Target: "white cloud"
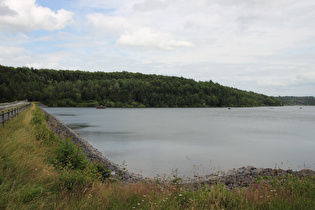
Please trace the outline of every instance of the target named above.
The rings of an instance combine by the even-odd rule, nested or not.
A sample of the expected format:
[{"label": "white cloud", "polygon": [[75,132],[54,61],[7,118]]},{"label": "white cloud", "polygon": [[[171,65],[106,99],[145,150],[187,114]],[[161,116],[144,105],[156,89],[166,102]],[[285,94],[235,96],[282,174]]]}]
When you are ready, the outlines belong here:
[{"label": "white cloud", "polygon": [[125,45],[143,47],[156,48],[166,50],[171,50],[178,47],[193,47],[194,45],[188,41],[177,39],[170,33],[165,31],[154,29],[141,24],[141,21],[136,17],[110,16],[105,15],[98,13],[95,13],[87,15],[87,19],[91,25],[95,27],[98,33],[103,33],[103,34],[116,36],[116,40],[118,44]]},{"label": "white cloud", "polygon": [[14,65],[15,63],[20,61],[20,62],[25,60],[25,58],[28,58],[30,53],[25,49],[23,47],[7,46],[1,46],[0,44],[0,50],[1,54],[0,59],[0,63],[5,63],[9,61],[14,61],[14,62],[7,64]]},{"label": "white cloud", "polygon": [[37,5],[35,0],[3,0],[0,5],[1,10],[7,11],[0,16],[0,29],[4,31],[15,32],[29,32],[33,30],[43,29],[49,31],[58,30],[62,29],[73,22],[73,17],[74,13],[63,9],[58,10],[56,13],[50,9],[46,7],[42,7]]},{"label": "white cloud", "polygon": [[[107,14],[96,13],[88,15],[87,19],[96,29],[97,33],[101,32],[106,35],[110,35],[112,40],[121,45],[132,46],[131,52],[129,48],[125,49],[127,53],[136,54],[137,48],[142,51],[144,47],[171,50],[180,47],[194,47],[191,51],[177,52],[166,56],[162,55],[158,59],[167,62],[209,62],[226,62],[237,63],[252,62],[258,56],[264,56],[274,54],[304,39],[315,35],[315,30],[308,22],[306,25],[298,23],[314,16],[309,6],[315,5],[310,1],[297,2],[292,0],[286,1],[226,1],[218,0],[214,1],[198,0],[193,2],[181,0],[145,0],[143,1],[129,1],[128,6],[123,6],[126,1],[108,1],[101,3],[103,1],[91,1],[100,6],[116,7],[115,13]],[[123,12],[123,8],[128,8],[128,12]],[[298,30],[291,29],[298,26]],[[152,54],[145,54],[148,58]]]},{"label": "white cloud", "polygon": [[87,15],[87,20],[89,24],[96,28],[97,31],[103,33],[108,33],[108,34],[120,32],[131,29],[133,24],[126,17],[120,16],[109,16],[99,13],[94,13]]},{"label": "white cloud", "polygon": [[117,41],[117,43],[122,44],[133,46],[147,47],[160,48],[158,49],[169,50],[173,50],[174,48],[181,47],[191,47],[195,46],[191,43],[186,41],[173,39],[171,35],[166,33],[156,32],[151,29],[152,28],[146,28],[144,27],[137,30],[134,30],[130,32],[125,32],[121,35]]}]

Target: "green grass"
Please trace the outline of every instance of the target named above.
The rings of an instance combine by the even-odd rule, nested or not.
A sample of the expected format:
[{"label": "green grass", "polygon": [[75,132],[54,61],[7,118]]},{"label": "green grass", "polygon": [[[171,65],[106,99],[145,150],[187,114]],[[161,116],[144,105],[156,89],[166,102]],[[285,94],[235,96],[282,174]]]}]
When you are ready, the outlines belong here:
[{"label": "green grass", "polygon": [[124,184],[117,180],[109,177],[110,171],[103,165],[99,163],[92,164],[85,160],[81,151],[68,141],[62,142],[55,137],[54,133],[47,128],[45,115],[34,104],[29,108],[21,113],[17,117],[7,122],[5,128],[0,128],[0,209],[310,209],[314,209],[315,191],[314,177],[300,178],[290,175],[280,178],[261,179],[248,188],[229,190],[224,185],[201,186],[194,190],[181,183],[181,178],[174,175],[171,182],[159,182],[154,180],[143,182]]}]

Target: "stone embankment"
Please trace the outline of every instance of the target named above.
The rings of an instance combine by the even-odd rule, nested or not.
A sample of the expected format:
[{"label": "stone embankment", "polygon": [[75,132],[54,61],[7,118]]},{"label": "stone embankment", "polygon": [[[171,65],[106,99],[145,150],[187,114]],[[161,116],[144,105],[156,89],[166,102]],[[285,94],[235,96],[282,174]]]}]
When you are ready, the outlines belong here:
[{"label": "stone embankment", "polygon": [[[203,184],[214,184],[221,183],[232,189],[236,187],[247,187],[251,184],[258,178],[263,177],[263,178],[274,177],[283,177],[289,174],[300,177],[310,176],[315,177],[315,171],[304,169],[306,170],[297,171],[277,169],[265,168],[257,168],[250,166],[223,172],[216,173],[183,181],[185,185],[190,186],[196,187]],[[124,170],[116,164],[112,162],[103,156],[101,152],[100,152],[86,141],[80,137],[77,133],[67,126],[61,121],[55,117],[51,115],[42,109],[45,114],[49,115],[49,119],[48,123],[49,127],[53,130],[59,139],[71,138],[71,141],[80,147],[90,161],[96,161],[101,162],[113,171],[113,176],[121,178],[125,182],[134,182],[147,180],[149,179],[144,179],[141,175],[129,172]]]},{"label": "stone embankment", "polygon": [[87,158],[92,162],[100,162],[106,165],[108,169],[112,170],[112,175],[118,178],[120,178],[125,182],[133,182],[145,180],[144,179],[141,175],[129,172],[123,169],[103,156],[101,152],[100,152],[86,141],[87,140],[82,139],[78,134],[58,119],[44,110],[42,108],[42,110],[45,114],[49,116],[48,124],[51,130],[53,130],[58,138],[62,140],[69,138],[85,153]]},{"label": "stone embankment", "polygon": [[297,171],[278,169],[266,168],[258,168],[251,166],[243,167],[223,172],[216,173],[208,175],[201,177],[196,177],[189,181],[193,187],[202,184],[210,184],[208,185],[220,183],[226,185],[229,189],[233,189],[237,187],[248,187],[258,179],[263,178],[264,182],[269,182],[267,178],[281,177],[285,177],[290,174],[294,176],[301,177],[315,177],[315,171],[306,169]]}]

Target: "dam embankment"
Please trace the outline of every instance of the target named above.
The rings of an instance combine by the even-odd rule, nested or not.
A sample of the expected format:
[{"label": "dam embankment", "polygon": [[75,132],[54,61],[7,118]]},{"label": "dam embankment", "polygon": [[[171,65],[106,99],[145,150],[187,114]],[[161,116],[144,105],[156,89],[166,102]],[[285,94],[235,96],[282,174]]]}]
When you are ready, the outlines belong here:
[{"label": "dam embankment", "polygon": [[49,116],[48,120],[48,124],[49,128],[53,131],[60,140],[64,140],[65,139],[70,138],[72,142],[76,144],[78,147],[82,149],[88,159],[92,162],[100,162],[106,165],[108,169],[112,170],[112,173],[114,176],[121,177],[122,181],[130,182],[134,182],[144,180],[144,179],[141,175],[129,172],[125,170],[124,170],[118,165],[112,162],[102,155],[102,153],[100,152],[85,140],[79,136],[76,132],[66,125],[64,123],[54,116],[50,114],[46,111],[40,106],[41,110],[47,115]]}]

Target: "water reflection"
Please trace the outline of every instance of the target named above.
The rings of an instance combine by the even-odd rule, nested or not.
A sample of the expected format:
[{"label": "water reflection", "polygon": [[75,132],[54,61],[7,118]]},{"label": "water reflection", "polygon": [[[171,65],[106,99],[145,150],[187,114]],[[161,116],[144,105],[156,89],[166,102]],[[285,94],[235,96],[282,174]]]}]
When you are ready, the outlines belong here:
[{"label": "water reflection", "polygon": [[56,114],[56,116],[77,116],[74,114]]},{"label": "water reflection", "polygon": [[[87,124],[77,123],[69,123],[68,125],[71,129],[78,130],[84,128],[91,127],[91,126]],[[64,115],[67,116],[71,116],[69,115]],[[74,114],[73,116],[75,116]]]}]

